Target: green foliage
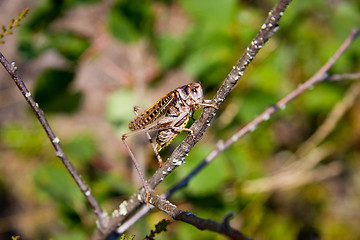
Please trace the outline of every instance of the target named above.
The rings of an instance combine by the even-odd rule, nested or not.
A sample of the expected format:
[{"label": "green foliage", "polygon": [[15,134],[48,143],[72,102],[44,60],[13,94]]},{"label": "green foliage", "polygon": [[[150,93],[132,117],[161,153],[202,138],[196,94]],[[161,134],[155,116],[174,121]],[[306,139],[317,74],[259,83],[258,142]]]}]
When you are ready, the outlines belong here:
[{"label": "green foliage", "polygon": [[92,136],[86,135],[79,135],[72,139],[68,142],[65,143],[63,147],[65,151],[72,160],[78,164],[83,165],[85,165],[97,155],[97,145]]},{"label": "green foliage", "polygon": [[202,80],[200,81],[214,82],[221,77],[225,75],[227,70],[223,69],[224,65],[229,64],[229,58],[231,59],[233,50],[238,48],[233,38],[231,31],[235,21],[235,14],[237,9],[236,2],[232,0],[220,1],[209,1],[197,0],[195,1],[181,1],[182,5],[196,21],[193,24],[189,30],[185,40],[184,40],[187,46],[187,52],[186,57],[183,62],[184,69],[193,76]]},{"label": "green foliage", "polygon": [[138,40],[143,37],[150,35],[153,28],[153,13],[151,9],[151,5],[149,1],[135,0],[117,0],[110,10],[108,20],[108,25],[109,29],[115,38],[125,42],[132,42]]},{"label": "green foliage", "polygon": [[[304,93],[304,98],[302,102],[308,111],[315,114],[325,112],[329,112],[334,105],[335,105],[339,98],[344,95],[344,90],[340,85],[336,88],[334,88],[333,84],[323,84],[315,86],[313,90],[305,94]],[[316,92],[316,95],[311,93]]]},{"label": "green foliage", "polygon": [[70,85],[73,80],[75,73],[71,71],[67,71],[55,69],[47,69],[38,77],[34,91],[35,100],[41,107],[44,111],[55,112],[65,112],[70,113],[75,112],[78,108],[80,104],[82,97],[81,93],[71,90]]},{"label": "green foliage", "polygon": [[[203,171],[197,174],[191,181],[186,189],[186,193],[193,196],[204,196],[212,194],[219,194],[219,191],[222,187],[227,178],[228,174],[227,170],[225,167],[225,162],[218,159],[221,161],[216,161],[206,167],[206,171]],[[183,166],[183,170],[181,173],[182,177],[189,173],[192,169],[198,165],[200,160],[206,156],[205,153],[207,153],[211,150],[207,147],[203,146],[204,147],[195,148],[186,160],[186,162]],[[221,171],[218,170],[221,169]]]},{"label": "green foliage", "polygon": [[261,89],[257,90],[258,89],[255,89],[249,92],[244,92],[242,97],[240,100],[239,98],[235,100],[241,109],[242,109],[237,116],[238,123],[239,122],[248,122],[253,119],[261,112],[269,106],[269,103],[275,103],[278,98],[275,94],[277,93],[273,91],[270,91],[266,92]]},{"label": "green foliage", "polygon": [[66,58],[71,61],[76,61],[81,55],[90,45],[89,41],[83,37],[72,33],[66,32],[60,32],[52,34],[50,37],[49,35],[49,40],[48,45],[58,50],[60,54],[61,54]]},{"label": "green foliage", "polygon": [[[98,0],[75,0],[61,1],[43,0],[33,12],[21,29],[19,51],[25,57],[31,59],[39,56],[49,49],[53,49],[57,51],[67,59],[67,60],[76,62],[81,54],[88,48],[90,44],[89,40],[77,33],[71,32],[63,32],[59,30],[53,30],[50,25],[57,20],[70,8],[86,3],[96,2]],[[41,35],[43,41],[37,41]]]},{"label": "green foliage", "polygon": [[206,24],[205,28],[209,27],[209,31],[211,27],[213,30],[222,28],[228,24],[236,10],[236,1],[232,0],[226,0],[222,1],[212,0],[207,1],[201,0],[193,0],[195,1],[187,0],[182,0],[181,3],[183,8],[195,19],[197,23],[202,23]]},{"label": "green foliage", "polygon": [[[353,219],[359,209],[356,204],[359,194],[356,175],[358,171],[359,114],[356,106],[342,119],[325,142],[336,146],[335,152],[322,163],[323,168],[332,162],[338,162],[343,170],[341,175],[328,181],[313,183],[285,191],[251,194],[243,193],[243,186],[250,180],[269,177],[288,162],[286,157],[313,134],[331,109],[340,101],[351,83],[326,83],[317,85],[267,121],[259,126],[256,131],[242,138],[191,180],[188,186],[169,199],[181,207],[203,217],[219,221],[229,212],[236,212],[235,218],[230,224],[254,239],[306,239],[312,232],[325,239],[359,239],[360,233]],[[99,32],[96,37],[106,35],[124,43],[118,47],[135,46],[140,42],[150,46],[146,54],[151,54],[158,67],[155,77],[146,79],[145,93],[153,92],[148,88],[156,87],[159,91],[169,83],[163,80],[171,73],[178,71],[202,83],[205,94],[209,100],[260,27],[275,1],[195,0],[167,1],[116,0],[109,3],[108,10],[103,16],[108,33]],[[280,22],[280,29],[258,54],[235,89],[221,107],[217,116],[204,137],[186,157],[186,162],[166,179],[164,185],[156,189],[160,193],[176,183],[196,166],[214,147],[219,139],[227,139],[242,126],[273,104],[311,76],[327,61],[348,34],[351,28],[357,27],[360,21],[358,1],[337,1],[305,0],[293,1]],[[68,0],[60,1],[44,0],[38,2],[19,29],[18,41],[20,54],[29,62],[41,57],[49,51],[55,51],[64,63],[62,68],[47,68],[38,73],[33,92],[36,100],[46,113],[77,113],[83,98],[81,93],[73,89],[73,83],[83,56],[95,39],[65,28],[54,27],[54,23],[63,18],[72,10],[89,6],[99,1],[91,0]],[[57,217],[55,230],[43,228],[46,235],[62,239],[87,239],[95,227],[94,219],[89,219],[90,212],[80,192],[60,162],[54,158],[42,128],[20,123],[2,124],[0,130],[1,158],[14,156],[28,162],[29,157],[37,162],[27,170],[33,182],[26,183],[33,192],[33,198],[42,203],[51,202]],[[68,155],[91,187],[93,192],[107,210],[115,207],[138,187],[130,177],[129,163],[125,162],[127,156],[118,142],[110,147],[117,148],[111,160],[103,160],[103,140],[85,133],[61,141]],[[119,136],[129,131],[127,125],[134,115],[132,108],[140,98],[145,102],[147,96],[139,96],[130,88],[138,85],[136,72],[142,69],[129,70],[120,65],[121,71],[125,71],[131,80],[117,89],[110,89],[104,109],[105,118]],[[206,231],[200,231],[189,225],[175,222],[167,232],[156,236],[160,239],[220,239],[219,235]],[[360,49],[359,38],[328,73],[358,72]],[[160,213],[153,213],[137,226],[139,235],[145,235],[159,218]],[[185,132],[167,149],[160,153],[164,160],[184,137]],[[151,151],[146,157],[152,163],[145,163],[145,172],[151,174],[156,165]],[[3,36],[10,33],[18,23],[14,19],[8,27],[3,27]],[[163,17],[170,26],[163,28],[159,27],[158,23]],[[144,144],[137,148],[142,151],[151,147]],[[13,165],[0,167],[5,173]],[[0,176],[1,183],[7,184],[6,177]],[[120,64],[130,59],[115,59]],[[172,31],[178,23],[181,31]],[[101,65],[106,73],[108,65]],[[122,239],[134,239],[123,235]]]},{"label": "green foliage", "polygon": [[78,230],[73,230],[75,231],[69,231],[65,233],[61,234],[60,233],[57,237],[56,235],[56,240],[84,240],[88,239],[86,234],[82,231]]},{"label": "green foliage", "polygon": [[26,156],[36,156],[40,154],[43,150],[43,143],[45,139],[45,132],[40,127],[40,125],[36,125],[24,126],[17,123],[12,123],[4,125],[0,129],[0,139],[2,143],[7,147],[12,149],[16,152],[22,154]]},{"label": "green foliage", "polygon": [[76,199],[83,199],[80,191],[67,172],[60,163],[55,165],[46,165],[38,168],[34,170],[33,174],[36,185],[40,195],[47,198],[49,197],[56,201],[60,205],[64,205],[68,207],[76,205],[73,204],[79,201]]},{"label": "green foliage", "polygon": [[178,64],[182,57],[184,57],[185,46],[184,41],[173,36],[166,34],[162,34],[164,35],[159,35],[156,41],[157,46],[157,55],[159,63],[164,70],[174,67]]},{"label": "green foliage", "polygon": [[115,91],[110,95],[108,96],[105,113],[107,120],[112,124],[119,130],[119,134],[129,131],[128,128],[128,124],[134,117],[133,106],[135,106],[134,93],[127,89],[121,89],[116,91]]}]

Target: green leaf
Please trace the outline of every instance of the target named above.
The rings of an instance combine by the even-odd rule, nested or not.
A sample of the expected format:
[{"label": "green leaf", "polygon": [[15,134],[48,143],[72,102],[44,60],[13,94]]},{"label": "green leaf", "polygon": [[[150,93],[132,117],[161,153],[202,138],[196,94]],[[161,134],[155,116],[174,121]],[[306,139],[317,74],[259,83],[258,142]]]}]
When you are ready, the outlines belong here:
[{"label": "green leaf", "polygon": [[90,46],[90,42],[86,39],[84,38],[71,33],[63,32],[59,33],[56,33],[49,36],[49,47],[53,47],[56,49],[63,55],[68,59],[72,61],[76,61],[86,49]]},{"label": "green leaf", "polygon": [[344,90],[337,86],[331,83],[327,84],[323,83],[315,86],[312,90],[307,92],[302,96],[301,100],[303,100],[304,108],[311,113],[316,114],[318,114],[322,112],[326,112],[330,111],[333,106],[342,98]]},{"label": "green leaf", "polygon": [[99,176],[96,181],[92,183],[93,191],[97,197],[99,201],[108,201],[111,197],[127,196],[131,195],[136,189],[131,179],[127,179],[125,176],[119,175],[118,171],[114,171],[98,172]]},{"label": "green leaf", "polygon": [[89,4],[93,3],[100,2],[100,0],[66,0],[67,6],[68,7],[74,7],[85,4]]},{"label": "green leaf", "polygon": [[62,204],[69,206],[74,204],[83,198],[82,194],[74,181],[69,174],[62,165],[58,164],[57,166],[53,166],[55,165],[41,167],[34,169],[33,176],[36,186],[40,193],[45,194],[45,196],[53,198],[57,203]]},{"label": "green leaf", "polygon": [[[191,180],[187,188],[186,187],[186,192],[194,196],[202,196],[207,194],[218,193],[227,176],[226,168],[224,166],[224,162],[220,159],[215,159],[217,160],[212,162],[208,165]],[[183,165],[182,174],[187,174],[198,164],[203,160],[205,156],[204,153],[209,152],[209,147],[202,148],[204,147],[195,147],[191,152]]]},{"label": "green leaf", "polygon": [[133,106],[135,106],[135,102],[133,92],[128,89],[121,89],[114,92],[108,97],[105,111],[106,117],[112,124],[118,128],[119,133],[123,133],[128,132],[128,124],[134,117]]},{"label": "green leaf", "polygon": [[43,0],[38,6],[38,7],[33,10],[29,16],[24,27],[25,27],[32,32],[36,32],[41,31],[45,29],[56,19],[60,16],[64,9],[65,1],[64,1]]},{"label": "green leaf", "polygon": [[81,136],[77,136],[73,139],[63,145],[64,150],[68,155],[70,159],[77,163],[81,163],[84,164],[88,162],[97,155],[97,145],[95,141],[91,136],[85,135],[79,135]]},{"label": "green leaf", "polygon": [[183,54],[184,52],[184,47],[185,47],[182,41],[170,35],[168,35],[164,34],[159,36],[156,42],[157,46],[157,49],[158,59],[163,69],[165,70],[174,66],[179,60]]},{"label": "green leaf", "polygon": [[238,114],[237,116],[238,122],[245,122],[245,123],[253,119],[258,115],[263,112],[266,108],[272,104],[276,103],[278,99],[276,95],[275,95],[271,92],[266,92],[262,90],[258,90],[254,89],[253,91],[249,92],[243,92],[241,96],[241,99],[237,99],[239,103],[238,104],[239,108],[241,109]]},{"label": "green leaf", "polygon": [[111,8],[108,19],[108,26],[110,30],[114,37],[122,41],[127,42],[133,42],[150,33],[151,33],[153,26],[153,15],[151,6],[148,1],[136,0],[125,0],[121,1],[117,1],[115,5]]},{"label": "green leaf", "polygon": [[74,230],[68,230],[64,233],[58,235],[57,234],[55,239],[58,240],[84,240],[88,239],[88,236],[85,231],[81,231],[80,229],[76,229]]},{"label": "green leaf", "polygon": [[235,12],[236,6],[236,0],[220,0],[222,1],[214,0],[182,0],[181,3],[184,8],[194,17],[199,21],[213,26],[213,28],[217,28],[226,25],[231,19],[231,18]]},{"label": "green leaf", "polygon": [[45,138],[45,134],[39,125],[28,127],[19,124],[13,123],[5,125],[0,128],[0,138],[3,143],[7,146],[22,154],[27,155],[25,156],[32,155],[36,156],[41,153],[43,149],[43,145]]},{"label": "green leaf", "polygon": [[77,110],[80,104],[82,98],[82,94],[78,92],[72,92],[69,88],[72,81],[74,77],[74,72],[64,70],[52,69],[47,69],[39,76],[36,83],[34,92],[35,100],[40,106],[43,110],[47,111],[56,112],[65,112],[69,113],[73,112]]}]

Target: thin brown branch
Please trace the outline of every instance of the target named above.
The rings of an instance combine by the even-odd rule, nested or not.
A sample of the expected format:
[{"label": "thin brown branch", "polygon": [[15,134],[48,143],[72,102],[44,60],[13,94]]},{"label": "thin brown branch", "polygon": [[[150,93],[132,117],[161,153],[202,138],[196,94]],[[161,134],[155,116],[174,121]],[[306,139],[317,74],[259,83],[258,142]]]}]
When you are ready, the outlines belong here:
[{"label": "thin brown branch", "polygon": [[249,180],[244,182],[242,187],[242,191],[247,194],[256,193],[276,191],[287,190],[305,185],[317,181],[321,181],[339,174],[342,170],[341,166],[336,161],[335,164],[330,164],[317,166],[322,160],[334,153],[334,148],[327,146],[322,146],[314,149],[306,155],[299,159],[298,164],[293,164],[291,168],[287,166],[281,169],[275,174],[271,176],[257,179],[253,180]]},{"label": "thin brown branch", "polygon": [[360,72],[356,72],[358,73],[350,73],[340,74],[336,74],[329,76],[328,80],[331,81],[341,81],[345,79],[350,80],[359,80],[360,78]]},{"label": "thin brown branch", "polygon": [[205,219],[198,217],[192,213],[180,210],[177,206],[173,204],[166,200],[165,200],[158,196],[152,195],[150,202],[158,208],[169,215],[176,220],[179,220],[190,224],[196,227],[201,230],[207,230],[219,233],[226,236],[230,239],[239,240],[244,240],[248,239],[240,232],[232,228],[229,224],[229,219],[231,215],[226,216],[222,222],[223,223],[218,223],[210,219]]},{"label": "thin brown branch", "polygon": [[306,154],[315,147],[329,135],[335,127],[336,125],[344,115],[354,104],[357,98],[360,94],[360,83],[358,82],[353,84],[347,91],[344,98],[336,104],[323,123],[318,127],[316,131],[305,143],[300,146],[294,156],[302,156]]},{"label": "thin brown branch", "polygon": [[12,78],[17,86],[37,117],[40,123],[44,129],[52,144],[56,151],[56,156],[61,159],[62,162],[68,171],[79,187],[81,191],[85,197],[88,201],[93,211],[97,217],[99,224],[102,228],[106,227],[107,214],[100,206],[97,200],[91,193],[90,189],[81,178],[79,174],[74,167],[68,158],[61,146],[59,138],[55,135],[47,120],[43,111],[39,107],[32,97],[30,92],[19,75],[17,69],[15,62],[9,63],[0,51],[0,61],[1,63]]}]

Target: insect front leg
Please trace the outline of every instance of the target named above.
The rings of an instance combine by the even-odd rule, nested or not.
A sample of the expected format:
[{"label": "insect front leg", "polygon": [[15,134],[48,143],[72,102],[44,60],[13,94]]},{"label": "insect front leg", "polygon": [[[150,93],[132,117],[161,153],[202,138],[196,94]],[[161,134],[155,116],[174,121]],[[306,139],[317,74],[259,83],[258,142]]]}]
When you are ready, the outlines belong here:
[{"label": "insect front leg", "polygon": [[200,106],[207,107],[211,107],[215,109],[218,109],[218,107],[214,105],[212,100],[208,100],[204,99],[202,104],[201,102],[199,105]]}]

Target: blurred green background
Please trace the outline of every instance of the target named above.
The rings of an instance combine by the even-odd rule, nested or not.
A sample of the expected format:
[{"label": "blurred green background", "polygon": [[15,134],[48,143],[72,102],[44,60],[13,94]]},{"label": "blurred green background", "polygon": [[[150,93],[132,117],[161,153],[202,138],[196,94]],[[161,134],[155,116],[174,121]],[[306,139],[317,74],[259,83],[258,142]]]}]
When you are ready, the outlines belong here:
[{"label": "blurred green background", "polygon": [[[11,36],[7,36],[0,50],[11,61],[16,60],[20,72],[62,143],[69,157],[105,210],[110,212],[142,185],[121,143],[120,135],[128,132],[127,125],[134,115],[132,111],[134,105],[147,107],[169,91],[188,82],[201,82],[207,99],[211,99],[230,70],[261,26],[276,1],[194,0],[169,1],[117,0],[104,1],[96,0],[14,0],[0,1],[1,25],[5,25],[26,7],[30,8],[29,14]],[[193,179],[188,187],[176,193],[170,200],[181,208],[202,217],[220,221],[229,211],[234,213],[231,225],[253,239],[360,239],[360,203],[360,109],[360,99],[344,104],[344,100],[349,94],[348,89],[356,89],[357,81],[344,81],[335,83],[322,83],[305,93],[252,132],[239,140]],[[55,155],[51,145],[40,125],[5,71],[0,71],[0,240],[18,235],[25,239],[88,239],[95,228],[95,219],[83,197],[70,176]],[[258,54],[235,89],[221,107],[218,114],[203,138],[190,153],[185,163],[173,173],[155,190],[162,194],[188,173],[209,154],[219,140],[229,138],[237,130],[313,75],[332,55],[345,39],[352,28],[360,27],[360,1],[314,0],[294,0],[286,11],[280,23],[280,29]],[[225,239],[217,234],[199,230],[184,223],[175,222],[156,239]],[[158,168],[153,152],[144,138],[135,137],[128,140],[148,177]],[[350,73],[360,71],[360,39],[357,40],[333,67],[330,73]],[[127,233],[136,235],[135,239],[142,239],[161,219],[170,217],[159,211],[154,211],[133,226]],[[312,145],[313,136],[327,119],[336,106],[344,112],[339,119],[316,144]],[[186,135],[182,134],[175,142],[161,153],[164,160]],[[356,98],[360,90],[351,92]]]}]

